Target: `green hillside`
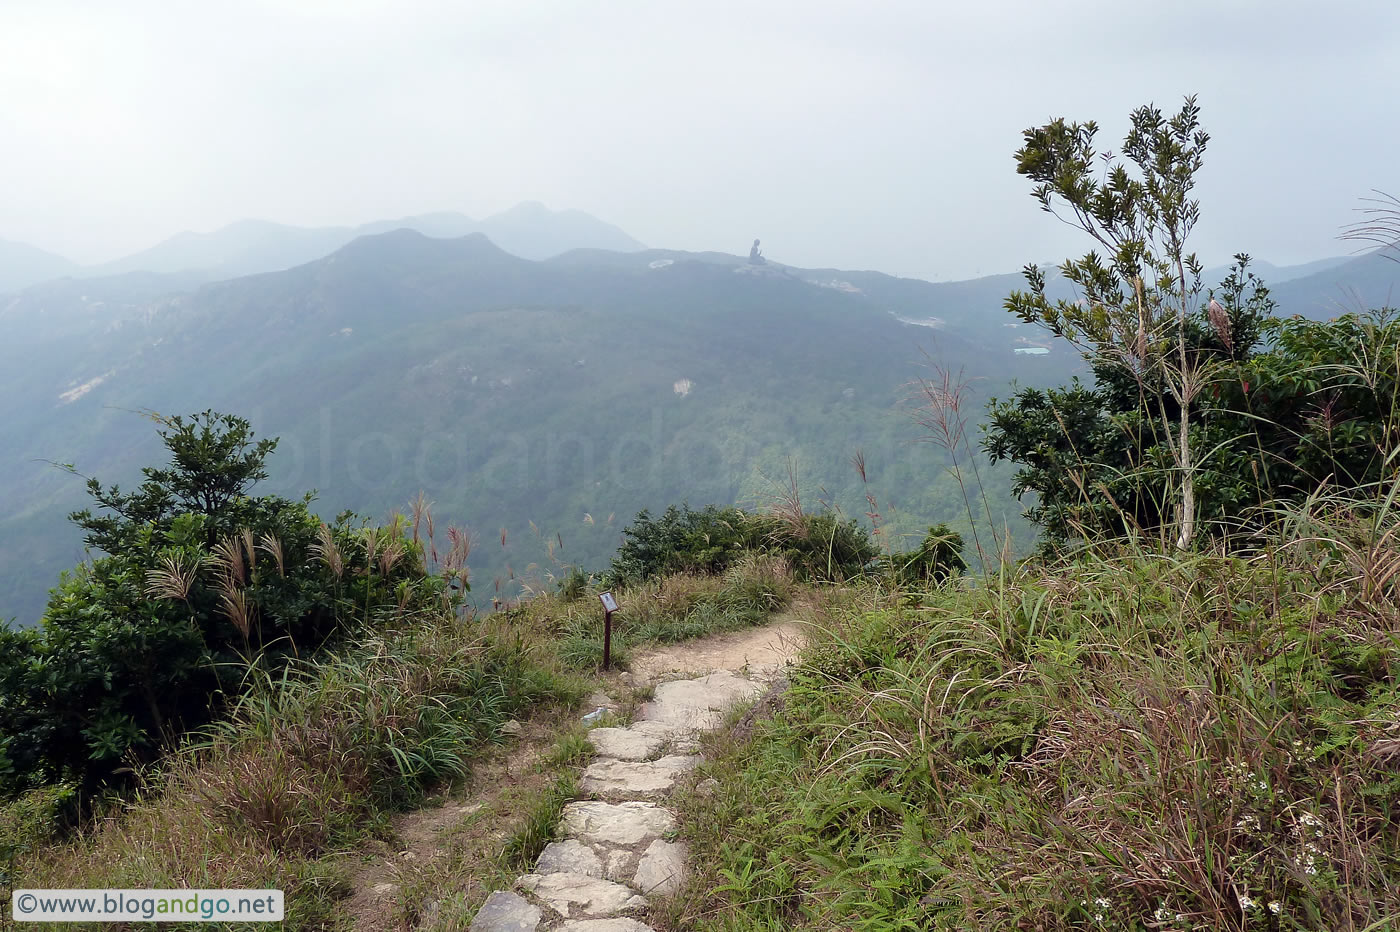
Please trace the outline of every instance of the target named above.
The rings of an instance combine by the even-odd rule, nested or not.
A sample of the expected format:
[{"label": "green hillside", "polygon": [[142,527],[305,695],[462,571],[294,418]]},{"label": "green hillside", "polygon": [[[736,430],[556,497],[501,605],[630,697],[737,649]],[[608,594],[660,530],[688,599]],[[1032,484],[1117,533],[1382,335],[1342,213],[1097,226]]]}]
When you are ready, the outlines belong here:
[{"label": "green hillside", "polygon": [[[519,577],[540,578],[566,564],[603,566],[617,544],[621,524],[638,511],[685,499],[695,504],[769,502],[788,484],[790,462],[809,506],[826,501],[855,517],[869,511],[868,490],[894,535],[920,535],[931,521],[967,526],[965,502],[942,450],[925,444],[911,418],[911,381],[931,374],[925,354],[969,379],[970,432],[983,400],[1018,378],[1033,385],[1061,381],[1079,362],[1065,349],[1029,359],[1012,352],[1028,328],[1010,329],[997,293],[1005,284],[941,285],[871,274],[764,267],[757,273],[736,257],[651,251],[632,254],[578,251],[541,263],[510,256],[479,235],[443,241],[401,230],[356,241],[324,259],[291,270],[211,284],[190,293],[151,298],[168,279],[110,279],[105,287],[125,298],[114,314],[91,310],[103,283],[83,295],[51,288],[21,295],[3,317],[23,338],[0,350],[4,486],[0,500],[0,604],[23,623],[38,616],[46,588],[82,555],[78,535],[63,516],[81,503],[81,481],[50,462],[71,464],[81,473],[128,484],[155,450],[138,413],[236,409],[247,414],[262,434],[282,437],[269,485],[275,491],[319,490],[318,510],[384,514],[421,489],[443,515],[472,527],[478,543],[472,561],[478,597],[516,592]],[[1019,526],[1005,476],[983,469],[996,522]],[[857,450],[866,454],[868,487],[850,463]]]}]

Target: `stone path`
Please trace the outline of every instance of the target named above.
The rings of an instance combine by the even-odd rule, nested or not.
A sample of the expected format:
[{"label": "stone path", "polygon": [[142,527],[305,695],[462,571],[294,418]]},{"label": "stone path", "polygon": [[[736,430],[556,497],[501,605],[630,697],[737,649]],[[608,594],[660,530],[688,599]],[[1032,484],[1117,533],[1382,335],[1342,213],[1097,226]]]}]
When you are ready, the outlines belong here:
[{"label": "stone path", "polygon": [[[591,798],[566,805],[556,840],[543,850],[532,872],[517,879],[514,890],[494,892],[478,911],[471,932],[654,932],[645,922],[649,897],[662,897],[681,888],[686,875],[685,843],[671,840],[678,822],[664,802],[680,778],[698,763],[698,734],[718,727],[728,709],[758,695],[800,645],[800,637],[791,622],[693,644],[691,673],[713,666],[716,659],[732,668],[660,683],[634,723],[626,728],[594,728],[589,735],[598,755],[585,771],[579,788]],[[674,647],[636,665],[639,676],[658,676],[685,665],[686,653]]]}]

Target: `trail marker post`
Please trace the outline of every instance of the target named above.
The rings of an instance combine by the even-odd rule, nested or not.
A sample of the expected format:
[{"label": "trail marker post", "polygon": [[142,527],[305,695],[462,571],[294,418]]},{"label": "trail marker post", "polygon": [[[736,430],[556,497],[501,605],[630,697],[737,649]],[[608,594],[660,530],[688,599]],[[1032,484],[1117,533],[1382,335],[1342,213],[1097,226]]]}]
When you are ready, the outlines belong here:
[{"label": "trail marker post", "polygon": [[618,606],[611,592],[607,591],[600,594],[599,598],[605,610],[603,655],[602,670],[609,671],[611,662],[611,616],[618,610]]}]

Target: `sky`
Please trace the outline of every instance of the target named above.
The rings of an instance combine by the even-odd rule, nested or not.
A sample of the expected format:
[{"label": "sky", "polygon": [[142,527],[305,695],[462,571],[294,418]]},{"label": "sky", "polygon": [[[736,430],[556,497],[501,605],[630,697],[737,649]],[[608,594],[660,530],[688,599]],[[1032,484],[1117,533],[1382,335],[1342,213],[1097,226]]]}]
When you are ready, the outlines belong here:
[{"label": "sky", "polygon": [[1105,146],[1120,144],[1132,108],[1150,102],[1172,111],[1186,94],[1197,93],[1211,138],[1198,190],[1204,214],[1191,243],[1209,265],[1240,251],[1283,265],[1349,252],[1336,236],[1372,188],[1400,193],[1400,123],[1393,106],[1400,83],[1400,3],[1182,0],[1172,3],[898,0],[833,3],[822,0],[594,0],[583,2],[376,0],[99,0],[9,0],[0,7],[0,148],[7,185],[0,200],[0,238],[22,241],[89,263],[116,258],[183,230],[207,231],[250,216],[299,225],[346,225],[442,209],[483,216],[528,199],[593,213],[651,246],[742,253],[759,236],[769,257],[798,266],[872,269],[942,281],[1005,272],[1088,249],[1084,236],[1040,212],[1013,163],[1023,130],[1056,117],[1098,121]]}]

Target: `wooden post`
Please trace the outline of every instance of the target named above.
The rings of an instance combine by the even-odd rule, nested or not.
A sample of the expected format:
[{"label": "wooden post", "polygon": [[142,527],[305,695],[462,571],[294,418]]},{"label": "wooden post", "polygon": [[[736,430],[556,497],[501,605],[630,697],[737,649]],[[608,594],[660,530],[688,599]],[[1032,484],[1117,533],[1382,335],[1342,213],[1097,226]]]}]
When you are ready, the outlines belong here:
[{"label": "wooden post", "polygon": [[603,658],[602,669],[607,672],[610,669],[611,661],[611,623],[612,611],[605,611],[604,641],[603,650]]}]

